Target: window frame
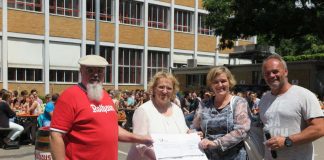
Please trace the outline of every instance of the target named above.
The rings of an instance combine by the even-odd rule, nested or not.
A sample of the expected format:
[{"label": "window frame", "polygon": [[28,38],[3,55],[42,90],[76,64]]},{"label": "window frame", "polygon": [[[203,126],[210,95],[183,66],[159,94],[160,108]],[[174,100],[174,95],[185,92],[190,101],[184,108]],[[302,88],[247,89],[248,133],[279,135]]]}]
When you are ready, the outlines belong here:
[{"label": "window frame", "polygon": [[157,51],[149,50],[148,53],[147,73],[147,80],[149,81],[154,75],[156,73],[160,71],[164,71],[168,72],[169,68],[169,62],[170,54],[169,52]]},{"label": "window frame", "polygon": [[[139,26],[143,26],[143,2],[134,1],[126,0],[119,0],[119,22],[122,24],[126,24]],[[131,6],[135,5],[135,8]],[[135,11],[134,13],[134,9],[136,10]]]},{"label": "window frame", "polygon": [[[32,82],[39,83],[43,82],[43,69],[35,68],[24,68],[8,67],[8,81],[13,82]],[[32,75],[30,78],[29,76],[32,74]],[[26,72],[30,72],[29,74]],[[32,80],[29,80],[30,79]]]},{"label": "window frame", "polygon": [[148,27],[163,29],[169,29],[169,10],[171,10],[167,7],[157,5],[149,4],[148,12]]},{"label": "window frame", "polygon": [[214,35],[214,30],[211,29],[211,27],[206,25],[206,20],[207,16],[206,14],[198,13],[198,34],[207,35]]},{"label": "window frame", "polygon": [[[49,12],[50,14],[59,15],[70,17],[80,17],[80,10],[81,12],[80,5],[81,5],[80,0],[49,0]],[[67,1],[71,1],[71,6],[70,8],[66,7]],[[62,6],[58,6],[58,2],[60,4],[62,4]]]},{"label": "window frame", "polygon": [[[136,84],[134,85],[141,84],[142,84],[143,67],[143,51],[138,49],[123,48],[119,48],[119,52],[118,71],[119,75],[118,76],[118,83],[121,84],[126,84],[131,85]],[[131,58],[131,54],[135,54],[135,59],[133,64],[132,66]],[[122,57],[123,61],[119,59],[121,59]],[[126,58],[124,57],[128,57],[128,59]]]},{"label": "window frame", "polygon": [[[8,8],[20,10],[36,12],[43,12],[43,0],[8,0],[7,3]],[[28,2],[28,1],[32,1],[33,2]],[[19,7],[20,6],[22,7]]]},{"label": "window frame", "polygon": [[177,31],[181,32],[192,33],[193,31],[193,27],[192,22],[193,24],[193,13],[190,11],[183,10],[179,9],[175,9],[174,20],[174,30]]}]

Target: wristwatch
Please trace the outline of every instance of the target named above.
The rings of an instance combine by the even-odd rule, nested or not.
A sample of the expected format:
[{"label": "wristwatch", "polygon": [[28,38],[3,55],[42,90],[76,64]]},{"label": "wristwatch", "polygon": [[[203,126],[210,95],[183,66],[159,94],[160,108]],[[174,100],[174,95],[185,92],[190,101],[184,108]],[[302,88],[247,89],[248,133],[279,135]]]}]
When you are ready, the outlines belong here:
[{"label": "wristwatch", "polygon": [[293,146],[293,141],[288,137],[286,137],[284,143],[285,146],[288,147],[289,147]]}]

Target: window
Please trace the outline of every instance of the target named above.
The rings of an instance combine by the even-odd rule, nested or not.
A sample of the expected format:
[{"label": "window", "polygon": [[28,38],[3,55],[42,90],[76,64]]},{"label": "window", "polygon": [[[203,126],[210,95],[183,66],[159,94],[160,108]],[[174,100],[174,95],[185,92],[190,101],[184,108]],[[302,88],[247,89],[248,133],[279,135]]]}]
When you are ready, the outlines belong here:
[{"label": "window", "polygon": [[148,14],[148,25],[149,27],[160,28],[167,29],[168,27],[168,9],[169,8],[160,6],[154,5],[149,5]]},{"label": "window", "polygon": [[148,51],[148,72],[147,77],[149,81],[155,74],[156,73],[160,71],[164,71],[168,72],[169,66],[169,54],[168,52],[152,51]]},{"label": "window", "polygon": [[191,25],[192,19],[192,13],[188,11],[180,10],[175,10],[174,21],[175,21],[174,24],[174,28],[176,31],[187,32],[191,32],[192,30],[192,23]]},{"label": "window", "polygon": [[11,81],[19,81],[38,82],[42,82],[42,69],[38,69],[20,68],[10,68],[9,66],[8,71],[8,80]]},{"label": "window", "polygon": [[[107,21],[112,21],[112,11],[113,1],[111,0],[100,0],[100,20]],[[86,12],[87,18],[91,19],[95,19],[95,4],[96,0],[87,0],[86,8],[87,10],[87,14]]]},{"label": "window", "polygon": [[33,11],[41,12],[42,10],[42,0],[8,0],[7,3],[9,8],[13,8],[20,9],[24,10]]},{"label": "window", "polygon": [[142,9],[143,3],[134,1],[132,0],[120,0],[119,9],[119,19],[120,23],[136,25],[142,25]]},{"label": "window", "polygon": [[142,67],[142,52],[141,50],[133,49],[119,48],[119,61],[118,68],[119,74],[118,81],[119,83],[132,84],[139,84],[141,83]]},{"label": "window", "polygon": [[70,82],[77,83],[78,81],[78,71],[68,70],[50,70],[50,81],[53,82]]},{"label": "window", "polygon": [[[109,64],[108,65],[106,68],[105,78],[104,82],[107,83],[112,83],[112,78],[113,66],[112,61],[113,57],[113,47],[101,46],[100,47],[100,56],[105,58]],[[93,45],[87,45],[86,48],[86,53],[87,55],[91,55],[95,54],[95,46]]]},{"label": "window", "polygon": [[61,15],[77,17],[79,17],[79,13],[80,9],[79,0],[51,0],[49,1],[50,9],[50,13]]},{"label": "window", "polygon": [[206,76],[208,75],[204,74],[196,74],[192,75],[186,75],[186,82],[187,82],[186,84],[188,88],[193,87],[201,87],[206,86]]},{"label": "window", "polygon": [[206,24],[206,19],[207,15],[203,14],[200,14],[199,12],[198,17],[198,33],[206,35],[214,35],[214,31],[208,26]]}]

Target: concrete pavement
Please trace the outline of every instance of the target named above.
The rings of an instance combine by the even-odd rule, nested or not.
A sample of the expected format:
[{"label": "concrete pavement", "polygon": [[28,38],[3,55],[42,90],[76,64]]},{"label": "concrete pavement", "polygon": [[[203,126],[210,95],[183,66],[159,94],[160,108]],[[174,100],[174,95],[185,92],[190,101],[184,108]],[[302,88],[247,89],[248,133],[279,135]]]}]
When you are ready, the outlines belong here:
[{"label": "concrete pavement", "polygon": [[[24,145],[26,146],[21,146],[21,148],[20,149],[12,150],[6,150],[0,149],[0,159],[7,160],[34,160],[34,150],[35,146],[28,146]],[[316,141],[315,142],[315,160],[323,160],[324,158],[324,152],[322,151],[324,147],[324,137]],[[119,157],[118,160],[126,160],[127,154],[128,151],[131,145],[132,144],[124,143],[119,143],[119,148],[118,153]]]}]

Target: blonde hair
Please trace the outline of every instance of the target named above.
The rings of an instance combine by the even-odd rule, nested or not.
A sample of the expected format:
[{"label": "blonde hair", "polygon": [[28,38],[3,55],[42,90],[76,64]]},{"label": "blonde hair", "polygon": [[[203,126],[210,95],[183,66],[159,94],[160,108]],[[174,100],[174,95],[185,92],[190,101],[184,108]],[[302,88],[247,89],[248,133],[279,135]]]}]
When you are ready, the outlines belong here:
[{"label": "blonde hair", "polygon": [[211,68],[207,75],[206,82],[207,82],[207,86],[210,87],[216,77],[223,73],[225,73],[227,78],[229,82],[229,88],[231,89],[236,85],[236,81],[234,77],[228,68],[223,66],[219,66],[221,67],[217,67]]},{"label": "blonde hair", "polygon": [[176,98],[176,94],[179,90],[179,83],[177,79],[170,73],[162,71],[158,72],[153,76],[148,84],[148,89],[151,93],[152,94],[154,88],[158,85],[158,81],[163,78],[165,78],[171,80],[173,87],[173,91],[171,99],[174,100]]}]

